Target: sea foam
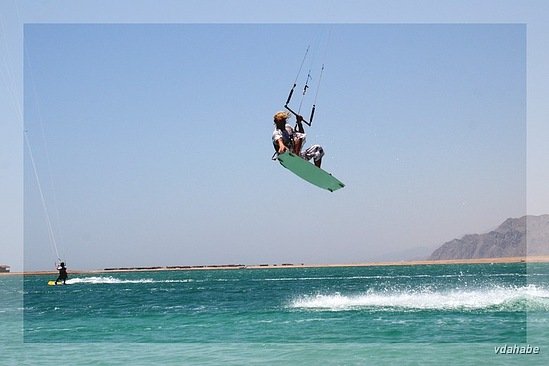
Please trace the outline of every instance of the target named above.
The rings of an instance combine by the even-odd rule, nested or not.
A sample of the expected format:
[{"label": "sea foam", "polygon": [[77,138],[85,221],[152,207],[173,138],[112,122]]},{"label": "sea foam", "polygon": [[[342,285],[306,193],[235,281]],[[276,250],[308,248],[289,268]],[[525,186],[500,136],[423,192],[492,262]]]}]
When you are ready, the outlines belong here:
[{"label": "sea foam", "polygon": [[470,289],[463,289],[436,291],[431,290],[403,291],[394,290],[384,291],[370,291],[361,294],[343,295],[339,293],[327,294],[305,295],[297,297],[290,302],[289,307],[299,309],[341,311],[363,309],[386,310],[390,311],[399,310],[435,310],[448,311],[457,310],[461,311],[474,310],[500,310],[517,311],[536,310],[545,311],[549,310],[549,290],[531,285],[520,287],[502,287]]},{"label": "sea foam", "polygon": [[136,279],[134,280],[120,279],[108,276],[102,277],[104,276],[95,276],[91,277],[72,278],[67,280],[67,284],[116,284],[139,283],[152,283],[155,281],[151,279]]},{"label": "sea foam", "polygon": [[186,279],[154,280],[149,278],[137,279],[124,279],[116,278],[109,276],[92,276],[88,277],[83,277],[71,278],[65,282],[70,285],[75,284],[132,284],[155,283],[182,283],[195,282],[191,279]]}]

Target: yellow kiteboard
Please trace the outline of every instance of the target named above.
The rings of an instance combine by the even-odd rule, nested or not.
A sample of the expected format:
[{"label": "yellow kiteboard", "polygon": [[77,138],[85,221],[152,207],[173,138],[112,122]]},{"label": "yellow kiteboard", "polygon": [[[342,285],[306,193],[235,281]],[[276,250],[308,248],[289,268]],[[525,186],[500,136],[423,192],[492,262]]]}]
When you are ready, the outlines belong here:
[{"label": "yellow kiteboard", "polygon": [[60,281],[56,283],[57,282],[53,280],[49,280],[51,281],[48,281],[48,285],[51,286],[60,285],[64,285],[62,281]]}]

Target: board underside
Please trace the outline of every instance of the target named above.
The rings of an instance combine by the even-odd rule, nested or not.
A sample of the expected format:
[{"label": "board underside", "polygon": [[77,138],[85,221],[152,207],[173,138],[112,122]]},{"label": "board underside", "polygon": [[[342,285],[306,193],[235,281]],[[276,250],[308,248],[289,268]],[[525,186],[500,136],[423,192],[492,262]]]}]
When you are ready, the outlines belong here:
[{"label": "board underside", "polygon": [[345,186],[341,181],[322,169],[317,167],[313,164],[294,154],[289,152],[286,152],[277,156],[281,165],[306,181],[321,188],[328,190],[332,192]]}]

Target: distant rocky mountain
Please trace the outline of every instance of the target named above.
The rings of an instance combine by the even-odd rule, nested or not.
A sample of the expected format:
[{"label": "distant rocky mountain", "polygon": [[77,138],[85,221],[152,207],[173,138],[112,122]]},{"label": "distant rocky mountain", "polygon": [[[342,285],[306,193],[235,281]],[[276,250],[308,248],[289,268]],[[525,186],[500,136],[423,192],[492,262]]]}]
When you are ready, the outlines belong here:
[{"label": "distant rocky mountain", "polygon": [[431,254],[429,259],[434,260],[457,259],[492,258],[507,257],[518,257],[527,255],[549,255],[549,215],[533,216],[530,215],[519,218],[509,218],[496,229],[484,234],[472,234],[466,235],[460,239],[455,239],[445,243]]}]

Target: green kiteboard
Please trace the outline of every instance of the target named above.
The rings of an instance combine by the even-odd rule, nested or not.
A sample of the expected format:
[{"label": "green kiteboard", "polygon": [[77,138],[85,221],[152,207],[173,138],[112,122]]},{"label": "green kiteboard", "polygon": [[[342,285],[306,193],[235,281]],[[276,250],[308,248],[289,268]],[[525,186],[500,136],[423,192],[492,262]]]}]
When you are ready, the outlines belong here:
[{"label": "green kiteboard", "polygon": [[279,154],[277,158],[281,165],[306,181],[321,188],[328,190],[332,192],[345,186],[343,183],[329,173],[300,157],[290,152],[287,151],[282,154]]}]

